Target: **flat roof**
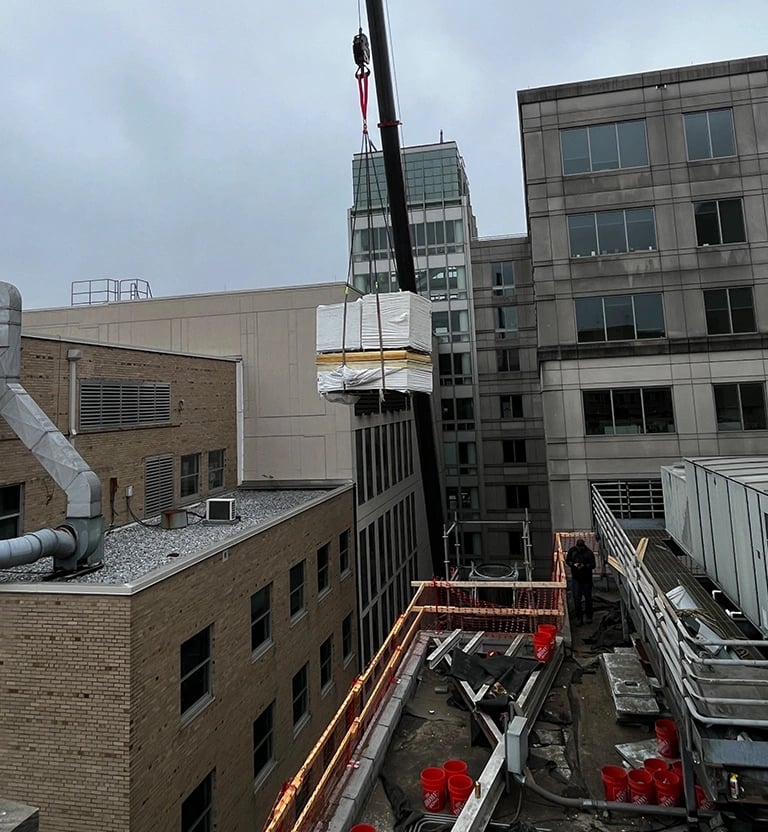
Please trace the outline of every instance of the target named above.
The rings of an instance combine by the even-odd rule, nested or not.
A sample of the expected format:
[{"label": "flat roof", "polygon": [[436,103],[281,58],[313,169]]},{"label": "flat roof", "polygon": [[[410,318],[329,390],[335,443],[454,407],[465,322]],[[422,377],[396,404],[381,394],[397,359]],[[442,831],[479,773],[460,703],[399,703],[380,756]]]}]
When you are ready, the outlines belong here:
[{"label": "flat roof", "polygon": [[709,457],[687,458],[691,463],[706,470],[764,493],[768,493],[768,456],[756,456],[752,457]]},{"label": "flat roof", "polygon": [[747,73],[765,71],[768,67],[768,56],[756,56],[745,58],[651,71],[627,75],[547,86],[518,91],[518,104],[522,105],[544,101],[638,88]]},{"label": "flat roof", "polygon": [[119,588],[119,594],[127,594],[142,589],[215,554],[230,545],[234,545],[273,525],[324,501],[329,497],[350,488],[351,484],[324,488],[283,490],[241,489],[217,496],[217,498],[235,497],[238,521],[232,524],[208,524],[203,522],[204,502],[184,507],[188,514],[188,526],[180,529],[162,529],[159,517],[118,527],[105,533],[103,566],[95,571],[70,578],[46,580],[52,573],[52,558],[44,558],[34,563],[0,570],[0,592],[19,591],[81,592],[113,592]]}]

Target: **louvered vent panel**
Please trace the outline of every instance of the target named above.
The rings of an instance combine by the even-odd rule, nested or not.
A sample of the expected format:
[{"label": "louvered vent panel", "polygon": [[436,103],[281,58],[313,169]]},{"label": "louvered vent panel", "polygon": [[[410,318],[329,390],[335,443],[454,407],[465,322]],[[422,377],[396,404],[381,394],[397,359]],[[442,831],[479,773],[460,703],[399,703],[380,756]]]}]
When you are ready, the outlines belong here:
[{"label": "louvered vent panel", "polygon": [[145,493],[144,516],[150,517],[158,514],[162,511],[173,507],[174,499],[174,485],[173,456],[146,458],[145,463],[144,487]]},{"label": "louvered vent panel", "polygon": [[80,431],[82,432],[156,425],[171,425],[171,408],[170,383],[148,383],[106,380],[83,380],[80,384]]}]

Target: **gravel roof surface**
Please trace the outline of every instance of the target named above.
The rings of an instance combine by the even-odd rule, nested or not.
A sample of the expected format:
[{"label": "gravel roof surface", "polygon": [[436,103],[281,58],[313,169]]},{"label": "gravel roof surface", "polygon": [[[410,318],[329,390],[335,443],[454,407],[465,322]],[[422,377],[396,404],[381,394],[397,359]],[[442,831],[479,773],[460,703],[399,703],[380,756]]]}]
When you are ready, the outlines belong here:
[{"label": "gravel roof surface", "polygon": [[[241,521],[231,524],[206,525],[200,518],[190,513],[188,517],[189,525],[182,529],[165,530],[159,527],[159,517],[148,519],[144,525],[135,523],[117,528],[105,535],[104,566],[97,571],[62,581],[56,581],[55,585],[68,584],[96,584],[119,585],[132,583],[158,568],[179,562],[186,556],[193,555],[290,511],[328,492],[323,489],[306,490],[243,490],[216,497],[236,497],[236,509]],[[0,571],[0,584],[39,582],[52,572],[52,558],[44,558],[35,563]],[[185,507],[188,512],[204,514],[204,502]]]}]

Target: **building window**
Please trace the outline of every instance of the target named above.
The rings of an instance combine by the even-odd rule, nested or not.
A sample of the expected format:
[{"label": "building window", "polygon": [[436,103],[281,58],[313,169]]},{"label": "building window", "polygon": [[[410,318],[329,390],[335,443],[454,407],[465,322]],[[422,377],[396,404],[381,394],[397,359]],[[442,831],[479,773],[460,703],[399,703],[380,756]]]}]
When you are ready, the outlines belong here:
[{"label": "building window", "polygon": [[174,458],[170,455],[145,458],[144,483],[144,517],[154,517],[162,511],[174,507]]},{"label": "building window", "polygon": [[181,499],[198,496],[200,492],[200,453],[181,456],[180,465],[180,495]]},{"label": "building window", "polygon": [[450,514],[458,510],[465,512],[479,509],[479,492],[477,487],[468,486],[456,487],[452,486],[446,488],[447,503]]},{"label": "building window", "polygon": [[439,343],[445,343],[469,341],[469,310],[453,310],[451,311],[433,311],[432,316],[433,332],[437,336]]},{"label": "building window", "polygon": [[182,644],[180,650],[180,709],[182,716],[200,702],[208,700],[211,696],[211,627],[208,626]]},{"label": "building window", "polygon": [[517,306],[505,306],[501,307],[496,307],[495,311],[496,321],[495,331],[497,336],[501,338],[518,334],[518,310]]},{"label": "building window", "polygon": [[0,487],[0,540],[11,539],[21,535],[21,522],[22,488],[21,484]]},{"label": "building window", "polygon": [[661,294],[649,293],[647,294],[612,296],[588,298],[578,298],[575,302],[578,339],[579,343],[656,338],[666,337]]},{"label": "building window", "polygon": [[171,403],[170,384],[164,383],[139,382],[115,380],[98,380],[89,379],[80,381],[79,390],[79,428],[81,432],[112,430],[142,426],[159,426],[171,424]]},{"label": "building window", "polygon": [[503,459],[504,463],[520,464],[526,462],[526,443],[524,439],[504,439],[502,443]]},{"label": "building window", "polygon": [[352,614],[350,613],[342,620],[342,646],[343,658],[345,665],[351,659],[354,653],[352,619]]},{"label": "building window", "polygon": [[454,476],[465,474],[468,475],[473,475],[477,473],[477,461],[476,446],[474,442],[446,442],[444,445],[444,460],[447,474]]},{"label": "building window", "polygon": [[454,399],[441,399],[442,426],[444,431],[466,430],[470,430],[474,428],[474,398],[458,398]]},{"label": "building window", "polygon": [[253,724],[253,768],[255,780],[266,773],[271,767],[275,760],[274,755],[274,702],[265,708]]},{"label": "building window", "polygon": [[756,324],[752,290],[749,286],[718,289],[704,290],[704,300],[708,335],[713,335],[752,332],[756,332]]},{"label": "building window", "polygon": [[645,121],[637,120],[561,130],[561,146],[564,175],[647,166],[648,160]]},{"label": "building window", "polygon": [[736,152],[733,127],[732,109],[720,109],[695,113],[688,113],[684,115],[684,120],[688,157],[690,161],[722,157],[734,156]]},{"label": "building window", "polygon": [[271,610],[272,583],[271,583],[251,595],[251,642],[252,652],[264,646],[272,643]]},{"label": "building window", "polygon": [[521,531],[511,531],[507,533],[508,553],[510,557],[517,557],[523,555],[523,539]]},{"label": "building window", "polygon": [[223,488],[225,483],[224,475],[225,471],[225,449],[219,449],[208,452],[208,492]]},{"label": "building window", "polygon": [[289,577],[289,602],[290,618],[294,617],[303,611],[305,607],[304,594],[305,566],[306,561],[304,560],[290,568]]},{"label": "building window", "polygon": [[183,802],[181,808],[181,832],[212,832],[213,828],[212,807],[213,785],[213,772],[210,772]]},{"label": "building window", "polygon": [[500,396],[500,417],[503,419],[514,419],[523,418],[523,398],[522,394],[506,394]]},{"label": "building window", "polygon": [[497,372],[503,372],[520,371],[519,349],[515,348],[509,348],[505,349],[496,349],[497,363]]},{"label": "building window", "polygon": [[350,542],[351,538],[350,534],[350,530],[344,530],[339,536],[339,564],[340,574],[344,575],[351,571],[350,554]]},{"label": "building window", "polygon": [[660,433],[671,433],[675,431],[671,387],[651,387],[649,388],[630,388],[582,391],[586,432],[589,436],[608,435],[626,435]]},{"label": "building window", "polygon": [[320,684],[321,690],[325,690],[330,687],[333,681],[333,639],[330,635],[320,646]]},{"label": "building window", "polygon": [[638,208],[569,215],[568,223],[571,257],[588,257],[592,256],[622,254],[630,252],[656,250],[655,224],[653,209],[649,207]]},{"label": "building window", "polygon": [[639,479],[641,480],[590,482],[591,487],[598,492],[616,518],[621,519],[656,519],[664,517],[664,505],[661,479]]},{"label": "building window", "polygon": [[529,488],[527,484],[513,484],[505,486],[506,503],[506,507],[510,509],[524,509],[530,507],[530,501]]},{"label": "building window", "polygon": [[438,353],[438,361],[440,380],[441,385],[471,384],[472,380],[471,354],[467,352]]},{"label": "building window", "polygon": [[512,262],[491,263],[492,282],[494,294],[505,295],[510,295],[514,294],[515,290],[514,267]]},{"label": "building window", "polygon": [[326,544],[317,550],[317,590],[319,595],[329,590],[330,586],[330,546]]},{"label": "building window", "polygon": [[301,669],[293,676],[292,685],[292,704],[293,724],[294,728],[298,728],[308,718],[308,663],[305,663]]},{"label": "building window", "polygon": [[746,237],[742,201],[737,198],[700,202],[694,203],[694,210],[697,241],[697,246],[705,246],[746,242]]},{"label": "building window", "polygon": [[764,387],[763,382],[744,382],[731,384],[720,384],[714,385],[714,392],[717,422],[717,430],[722,431],[737,431],[760,430],[766,429],[766,413]]},{"label": "building window", "polygon": [[[428,295],[431,300],[438,301],[465,299],[467,295],[466,290],[466,277],[465,266],[449,266],[417,270],[416,275],[418,293]],[[392,291],[399,291],[396,284]]]}]

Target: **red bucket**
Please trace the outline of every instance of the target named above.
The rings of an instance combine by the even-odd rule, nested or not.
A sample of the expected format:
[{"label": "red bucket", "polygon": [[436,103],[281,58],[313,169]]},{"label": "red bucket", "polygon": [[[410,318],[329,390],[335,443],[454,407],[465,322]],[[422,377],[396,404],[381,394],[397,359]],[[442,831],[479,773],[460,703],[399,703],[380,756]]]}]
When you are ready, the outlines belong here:
[{"label": "red bucket", "polygon": [[655,722],[655,730],[659,754],[663,757],[678,757],[678,734],[676,725],[672,720],[666,719],[660,719]]},{"label": "red bucket", "polygon": [[450,777],[448,781],[448,790],[450,805],[450,810],[453,815],[458,816],[461,812],[474,787],[474,780],[465,774],[457,774]]},{"label": "red bucket", "polygon": [[534,658],[540,662],[547,662],[551,657],[553,650],[553,638],[547,633],[538,632],[533,635]]},{"label": "red bucket", "polygon": [[445,806],[446,792],[446,775],[443,768],[430,767],[421,771],[421,779],[423,806],[428,812],[437,813],[441,812]]},{"label": "red bucket", "polygon": [[374,826],[367,824],[357,824],[350,829],[350,832],[378,832]]},{"label": "red bucket", "polygon": [[553,643],[557,635],[557,626],[550,624],[542,624],[538,626],[538,631],[550,635]]},{"label": "red bucket", "polygon": [[673,807],[678,805],[680,799],[682,788],[682,783],[680,777],[669,769],[668,771],[656,771],[653,776],[656,792],[658,805]]},{"label": "red bucket", "polygon": [[628,783],[626,770],[620,766],[609,765],[602,768],[601,773],[603,783],[605,788],[606,800],[613,802],[627,802],[628,798]]},{"label": "red bucket", "polygon": [[648,758],[644,760],[643,767],[653,774],[656,771],[667,771],[669,768],[667,761],[656,758]]},{"label": "red bucket", "polygon": [[467,763],[461,760],[448,760],[443,764],[443,768],[446,774],[446,780],[448,780],[454,775],[463,774],[467,774]]},{"label": "red bucket", "polygon": [[627,772],[627,779],[629,790],[631,803],[640,804],[653,804],[655,801],[655,790],[652,772],[644,768],[642,769],[634,769]]},{"label": "red bucket", "polygon": [[715,810],[716,806],[715,802],[709,799],[704,789],[699,785],[695,785],[695,793],[697,809],[706,810]]}]

